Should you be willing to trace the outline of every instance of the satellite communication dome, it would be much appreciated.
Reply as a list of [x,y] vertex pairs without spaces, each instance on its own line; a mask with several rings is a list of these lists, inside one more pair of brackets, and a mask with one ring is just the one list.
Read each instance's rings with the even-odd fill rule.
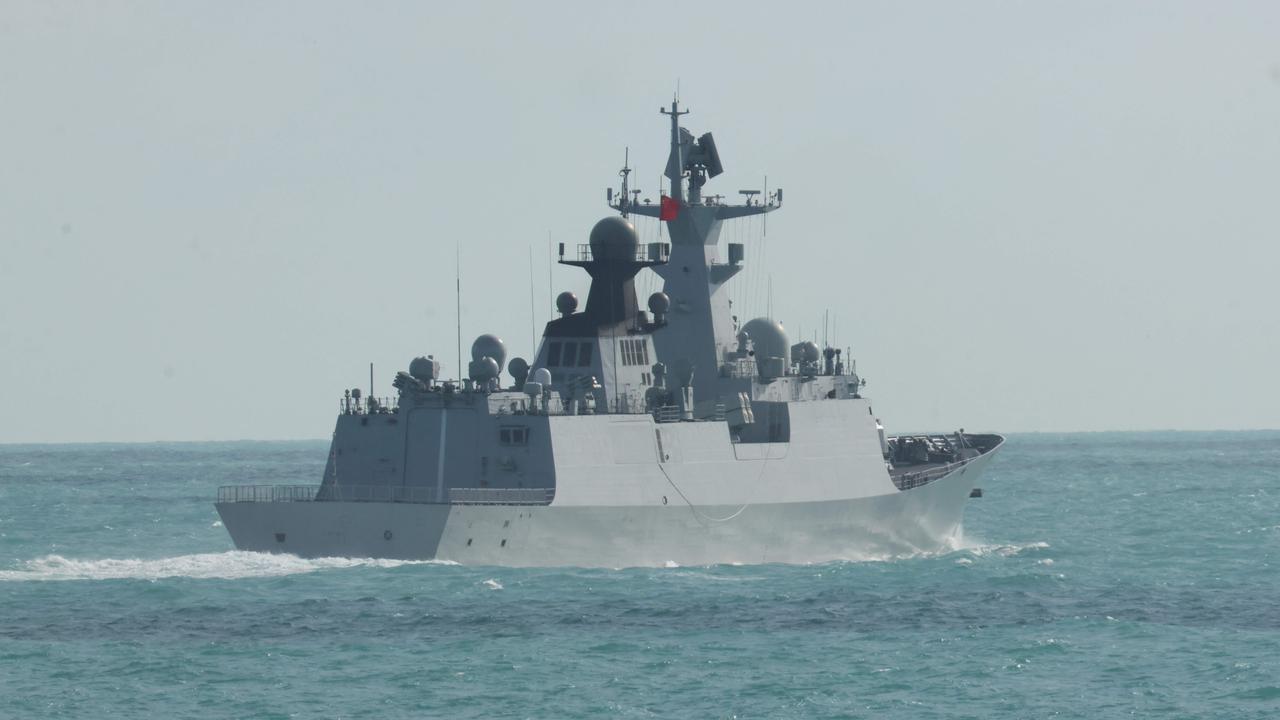
[[485,356],[470,363],[469,373],[471,380],[481,383],[498,378],[500,371],[500,367],[497,361],[493,357]]
[[548,388],[552,382],[552,377],[550,371],[545,367],[543,368],[538,368],[533,372],[532,381],[538,383]]
[[440,370],[440,364],[432,358],[424,357],[416,357],[410,362],[409,369],[409,374],[416,379],[425,382],[430,382],[438,378]]
[[818,362],[820,355],[818,346],[812,341],[804,341],[798,344],[801,352],[801,357],[796,360],[800,362],[813,363]]
[[751,339],[756,358],[782,358],[785,366],[791,366],[791,350],[788,337],[781,323],[771,319],[762,317],[750,320],[742,327],[742,331]]
[[476,338],[471,348],[471,356],[474,361],[478,361],[485,357],[493,358],[501,369],[506,360],[506,352],[505,345],[501,339],[492,334],[484,334]]
[[604,218],[597,223],[590,232],[589,241],[593,259],[597,261],[604,260],[618,260],[631,261],[635,260],[639,240],[634,226],[624,218],[615,215]]
[[578,300],[575,294],[569,291],[564,291],[559,294],[556,299],[556,306],[558,311],[563,315],[569,315],[576,311],[578,304]]
[[527,380],[530,372],[530,368],[526,360],[520,357],[516,357],[510,361],[507,367],[508,372],[513,378],[517,387],[522,387]]
[[670,310],[671,302],[669,296],[664,292],[654,292],[648,299],[648,307],[650,311],[656,315],[661,315],[665,314]]

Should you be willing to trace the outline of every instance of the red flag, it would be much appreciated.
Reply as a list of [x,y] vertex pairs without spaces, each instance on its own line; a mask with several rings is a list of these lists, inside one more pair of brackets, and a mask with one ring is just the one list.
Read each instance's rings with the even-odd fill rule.
[[676,200],[663,194],[660,198],[660,212],[659,219],[662,221],[668,221],[676,219],[681,204]]

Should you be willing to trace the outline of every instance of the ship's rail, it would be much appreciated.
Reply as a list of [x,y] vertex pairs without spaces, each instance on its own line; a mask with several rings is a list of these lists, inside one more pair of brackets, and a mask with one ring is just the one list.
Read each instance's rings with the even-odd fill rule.
[[940,466],[936,466],[922,471],[902,473],[891,473],[891,478],[898,489],[903,491],[921,487],[943,477],[971,461],[971,458]]
[[434,487],[413,487],[382,485],[229,485],[218,487],[217,503],[338,502],[368,502],[434,504],[497,505],[548,505],[554,498],[555,488],[448,488],[448,499],[442,501]]
[[[655,242],[638,244],[634,249],[628,251],[624,248],[608,247],[609,257],[595,258],[595,252],[590,244],[577,244],[576,262],[583,263],[610,259],[644,263],[664,264],[669,261],[670,253],[670,243]],[[565,245],[561,244],[559,250],[559,258],[561,262],[565,262]]]
[[555,492],[554,488],[450,488],[449,493],[450,504],[532,505],[548,505],[554,498]]
[[340,414],[356,415],[393,414],[397,411],[399,404],[399,396],[365,397],[354,398],[349,396],[339,397],[339,408]]
[[[897,488],[902,491],[918,488],[935,481],[992,452],[1004,442],[1003,438],[997,435],[976,435],[956,434],[956,447],[967,449],[971,451],[976,450],[977,454],[942,464],[931,464],[919,470],[913,471],[906,470],[909,466],[900,466],[890,472],[891,479]],[[912,436],[916,439],[930,438],[935,440],[950,439],[945,436]]]

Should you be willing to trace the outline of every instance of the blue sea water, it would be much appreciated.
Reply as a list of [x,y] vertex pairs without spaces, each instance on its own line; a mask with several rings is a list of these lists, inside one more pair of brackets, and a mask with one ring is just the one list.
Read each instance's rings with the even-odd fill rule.
[[0,717],[489,718],[734,718],[1275,718],[1280,711],[1280,432],[1014,435],[982,481],[986,497],[970,501],[961,548],[944,554],[797,566],[727,566],[616,570],[518,569],[343,559],[309,560],[234,552],[210,502],[220,483],[310,483],[320,476],[327,449],[321,442],[116,445],[0,446]]

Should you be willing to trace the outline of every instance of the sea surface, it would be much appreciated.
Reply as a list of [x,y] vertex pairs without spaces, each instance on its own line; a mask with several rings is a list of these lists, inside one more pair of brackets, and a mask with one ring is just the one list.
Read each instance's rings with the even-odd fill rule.
[[723,566],[609,570],[500,568],[350,559],[313,560],[235,552],[211,504],[220,483],[313,483],[323,472],[324,442],[0,446],[0,718],[599,718],[1277,718],[1280,706],[1280,432],[1270,432],[1014,435],[981,483],[986,497],[969,501],[964,535],[948,553],[806,565]]

